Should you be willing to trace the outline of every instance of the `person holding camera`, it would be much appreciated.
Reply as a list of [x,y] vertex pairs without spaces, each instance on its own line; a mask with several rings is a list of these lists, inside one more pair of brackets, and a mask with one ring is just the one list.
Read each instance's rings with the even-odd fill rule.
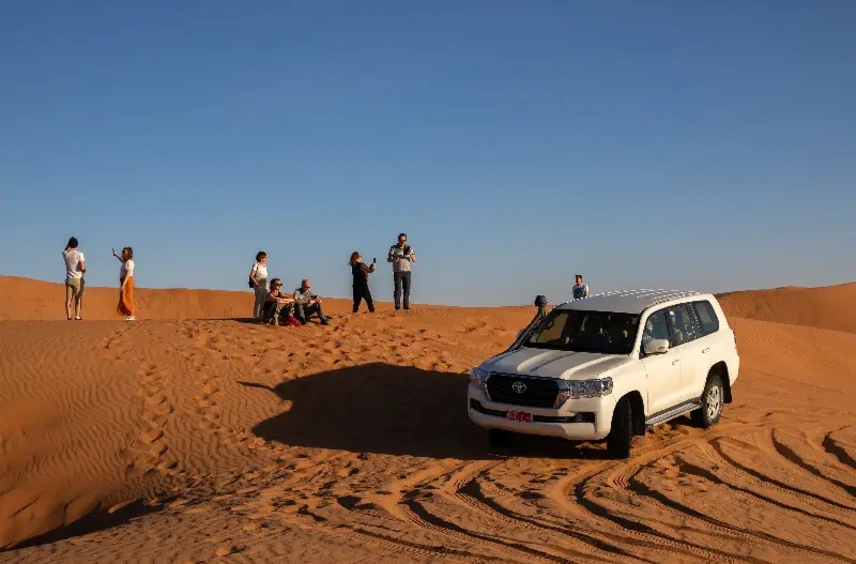
[[355,250],[351,255],[349,262],[351,268],[353,280],[353,313],[357,313],[362,300],[365,300],[369,311],[373,313],[375,310],[370,290],[368,284],[368,278],[370,273],[374,272],[377,265],[376,258],[372,261],[371,265],[366,265],[362,260],[361,254]]
[[401,233],[398,238],[398,243],[390,247],[387,259],[387,263],[392,263],[393,267],[394,283],[394,295],[395,309],[400,310],[403,295],[403,306],[405,310],[410,310],[411,270],[411,263],[416,261],[415,255],[411,246],[407,244],[407,233]]

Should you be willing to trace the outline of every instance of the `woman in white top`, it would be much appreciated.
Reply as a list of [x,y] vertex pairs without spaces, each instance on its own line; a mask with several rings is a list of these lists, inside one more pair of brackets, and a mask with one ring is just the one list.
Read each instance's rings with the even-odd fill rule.
[[249,286],[254,288],[255,296],[253,314],[253,318],[257,320],[261,319],[268,291],[267,284],[268,273],[266,264],[267,258],[267,254],[263,251],[256,254],[256,261],[251,269],[249,277]]
[[117,258],[122,264],[120,271],[120,296],[117,308],[118,313],[125,316],[126,321],[135,321],[135,309],[133,297],[134,283],[134,271],[135,265],[133,259],[133,249],[130,247],[123,248],[121,256],[113,250],[113,256]]

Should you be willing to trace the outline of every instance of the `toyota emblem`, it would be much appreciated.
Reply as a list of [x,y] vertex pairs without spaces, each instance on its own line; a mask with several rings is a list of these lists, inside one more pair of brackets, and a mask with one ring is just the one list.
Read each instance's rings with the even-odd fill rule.
[[512,385],[511,387],[514,392],[518,394],[524,394],[527,389],[527,388],[526,384],[520,381],[515,381]]

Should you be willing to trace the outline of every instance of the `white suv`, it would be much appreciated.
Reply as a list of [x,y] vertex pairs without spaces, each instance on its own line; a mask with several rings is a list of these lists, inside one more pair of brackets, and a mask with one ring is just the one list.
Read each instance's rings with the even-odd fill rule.
[[563,304],[529,324],[509,350],[490,359],[471,371],[468,393],[468,415],[473,422],[489,431],[492,445],[503,445],[509,432],[560,437],[575,441],[595,442],[606,441],[609,454],[618,458],[628,458],[634,435],[643,435],[647,429],[690,411],[694,422],[704,428],[718,423],[724,403],[732,402],[732,386],[738,375],[739,364],[735,336],[713,294],[656,290],[638,290],[600,294]]

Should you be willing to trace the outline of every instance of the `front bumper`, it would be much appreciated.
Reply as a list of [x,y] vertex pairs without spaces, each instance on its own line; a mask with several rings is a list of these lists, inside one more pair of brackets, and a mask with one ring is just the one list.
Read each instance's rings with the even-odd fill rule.
[[[597,441],[605,439],[609,433],[615,402],[614,395],[591,398],[571,399],[558,409],[546,408],[534,408],[491,402],[482,390],[470,384],[467,398],[469,419],[475,424],[485,429],[500,429],[516,433],[564,438],[569,440],[590,441]],[[510,411],[532,413],[532,422],[526,422],[508,419],[505,414]]]

